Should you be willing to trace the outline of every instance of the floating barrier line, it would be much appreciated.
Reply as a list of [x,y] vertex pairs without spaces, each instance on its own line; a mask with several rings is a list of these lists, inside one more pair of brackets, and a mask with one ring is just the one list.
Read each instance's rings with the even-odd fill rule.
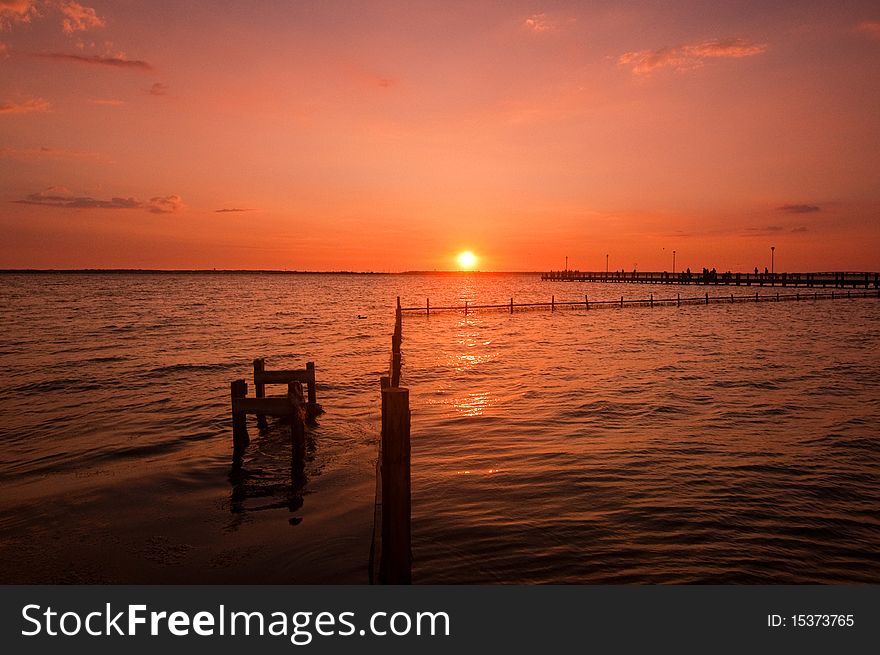
[[486,304],[440,305],[431,305],[428,298],[424,306],[399,307],[400,312],[430,313],[440,311],[469,313],[475,310],[505,310],[512,314],[515,309],[548,308],[554,311],[558,307],[582,308],[586,310],[604,308],[672,306],[703,304],[794,301],[855,299],[860,298],[880,298],[880,288],[876,291],[857,291],[847,290],[824,292],[808,291],[784,294],[762,295],[756,293],[752,295],[739,295],[711,296],[707,293],[701,296],[656,298],[652,297],[637,299],[590,300],[586,297],[582,300],[555,300],[555,296],[548,302],[536,302],[514,303],[512,297],[508,303]]

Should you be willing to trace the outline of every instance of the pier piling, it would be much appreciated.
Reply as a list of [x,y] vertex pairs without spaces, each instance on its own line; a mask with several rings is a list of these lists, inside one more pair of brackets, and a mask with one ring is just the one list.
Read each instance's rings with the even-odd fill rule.
[[[257,358],[253,360],[255,396],[258,398],[265,398],[265,384],[262,382],[257,382],[265,371],[265,362],[264,358]],[[257,414],[257,424],[259,429],[265,429],[268,425],[265,414]]]
[[249,443],[246,414],[237,410],[236,403],[236,399],[242,399],[246,397],[247,393],[247,382],[242,379],[231,382],[232,414],[233,440],[233,447],[234,457],[239,457]]
[[410,467],[411,445],[410,439],[411,419],[408,388],[387,387],[382,389],[382,402],[381,489],[382,499],[381,552],[379,566],[379,582],[383,584],[411,584],[411,480]]

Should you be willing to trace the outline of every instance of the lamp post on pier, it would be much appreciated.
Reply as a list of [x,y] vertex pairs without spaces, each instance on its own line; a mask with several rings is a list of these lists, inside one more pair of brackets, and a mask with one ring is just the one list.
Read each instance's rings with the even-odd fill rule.
[[775,246],[771,246],[771,274],[776,272],[775,271]]

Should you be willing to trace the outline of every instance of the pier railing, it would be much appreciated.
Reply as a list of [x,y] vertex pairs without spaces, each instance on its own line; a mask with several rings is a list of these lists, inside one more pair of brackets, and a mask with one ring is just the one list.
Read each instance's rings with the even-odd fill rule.
[[511,297],[508,303],[482,304],[470,304],[468,300],[461,305],[431,305],[428,298],[424,306],[398,307],[398,316],[404,312],[429,314],[433,312],[460,312],[466,315],[478,310],[491,310],[506,311],[512,314],[515,310],[546,309],[553,311],[564,308],[585,310],[636,307],[702,305],[721,303],[750,303],[792,301],[849,299],[860,298],[880,298],[880,289],[867,291],[842,290],[783,293],[738,295],[710,295],[707,291],[703,295],[682,297],[680,293],[673,297],[661,297],[655,298],[653,292],[648,298],[628,299],[623,296],[617,299],[590,300],[588,294],[581,300],[557,300],[553,294],[549,302],[524,302],[518,303]]
[[551,281],[609,283],[629,283],[701,285],[771,286],[819,288],[880,288],[880,272],[820,272],[742,273],[709,271],[695,272],[633,272],[619,271],[605,272],[570,270],[544,272],[540,279]]
[[376,494],[373,535],[369,566],[370,583],[383,584],[409,584],[411,580],[411,472],[410,464],[411,444],[410,438],[411,420],[408,389],[400,386],[402,363],[401,347],[402,339],[402,310],[398,296],[395,318],[389,375],[380,377],[381,407],[381,434],[376,469]]

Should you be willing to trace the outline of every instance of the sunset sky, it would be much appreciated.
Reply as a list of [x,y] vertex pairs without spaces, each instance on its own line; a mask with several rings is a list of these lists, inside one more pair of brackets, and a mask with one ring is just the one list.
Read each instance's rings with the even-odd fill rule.
[[556,268],[604,269],[607,252],[611,269],[671,270],[674,249],[678,267],[748,270],[769,265],[771,244],[776,247],[776,270],[880,270],[880,5],[876,2],[403,2],[312,2],[0,0],[0,268],[261,268],[380,271],[454,269],[459,252],[474,251],[481,270],[537,270]]

